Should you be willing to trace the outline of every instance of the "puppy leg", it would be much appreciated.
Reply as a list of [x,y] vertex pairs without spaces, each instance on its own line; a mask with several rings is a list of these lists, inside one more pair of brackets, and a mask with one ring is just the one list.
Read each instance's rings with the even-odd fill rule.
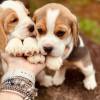
[[24,39],[23,44],[23,52],[25,56],[31,56],[35,53],[39,53],[39,48],[37,44],[37,40],[35,38],[27,37],[29,38]]
[[39,85],[47,87],[53,86],[53,81],[52,83],[53,79],[51,76],[45,74],[45,71],[43,71],[36,77],[37,81],[41,84]]
[[16,56],[22,56],[22,46],[23,48],[22,41],[21,40],[17,38],[14,38],[10,40],[7,45],[5,49],[6,52],[11,55]]
[[80,61],[76,62],[74,62],[75,65],[79,67],[82,72],[85,76],[85,77],[84,81],[83,79],[84,87],[89,90],[93,90],[97,85],[95,77],[95,71],[93,67],[93,64],[91,63],[87,65],[84,65],[84,62]]
[[53,78],[53,84],[57,86],[62,84],[63,83],[65,79],[65,75],[67,68],[66,67],[62,67],[60,70],[56,71],[56,72]]

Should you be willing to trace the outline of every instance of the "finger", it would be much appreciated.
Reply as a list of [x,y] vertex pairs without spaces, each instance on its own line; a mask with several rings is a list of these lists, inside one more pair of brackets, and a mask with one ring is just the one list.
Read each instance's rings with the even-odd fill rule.
[[8,63],[8,59],[10,58],[10,55],[4,52],[2,52],[1,55],[2,59],[7,63]]
[[45,62],[44,64],[38,64],[37,74],[39,74],[46,66]]

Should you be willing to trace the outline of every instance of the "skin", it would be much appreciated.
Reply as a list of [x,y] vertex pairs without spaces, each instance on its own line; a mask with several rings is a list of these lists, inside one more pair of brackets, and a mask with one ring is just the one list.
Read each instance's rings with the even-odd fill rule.
[[[12,57],[7,54],[8,53],[3,52],[1,55],[1,56],[5,62],[6,62],[8,66],[8,70],[6,71],[9,71],[13,69],[14,68],[24,69],[29,71],[35,75],[36,76],[45,68],[45,64],[32,64],[28,62],[25,58],[21,57]],[[14,93],[8,92],[1,92],[0,95],[0,100],[8,100],[9,97],[9,100],[22,100],[24,99],[20,96]]]

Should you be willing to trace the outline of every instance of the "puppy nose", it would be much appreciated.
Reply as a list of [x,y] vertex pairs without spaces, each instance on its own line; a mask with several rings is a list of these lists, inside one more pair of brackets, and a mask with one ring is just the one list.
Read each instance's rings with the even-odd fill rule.
[[33,32],[34,30],[34,25],[32,25],[28,26],[28,28],[29,32]]
[[53,48],[51,47],[43,47],[44,51],[48,53],[50,53],[51,52]]

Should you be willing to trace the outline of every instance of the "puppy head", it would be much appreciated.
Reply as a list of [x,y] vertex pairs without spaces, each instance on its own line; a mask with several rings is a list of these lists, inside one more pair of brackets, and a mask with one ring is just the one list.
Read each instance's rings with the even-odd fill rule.
[[41,52],[43,55],[47,55],[48,54],[54,56],[58,56],[62,55],[64,51],[66,46],[68,45],[73,41],[74,46],[77,46],[78,32],[79,34],[78,30],[78,26],[76,17],[65,7],[59,4],[51,3],[52,4],[48,4],[39,9],[35,11],[33,18],[33,20],[36,24],[37,34],[38,43],[41,50]]
[[35,33],[35,26],[34,22],[32,22],[31,18],[29,16],[30,13],[29,12],[21,2],[17,1],[4,1],[0,6],[0,49],[3,49],[3,51],[6,45],[8,40],[9,41],[11,38],[15,37],[23,40],[24,39],[29,36],[35,35],[36,31]]

